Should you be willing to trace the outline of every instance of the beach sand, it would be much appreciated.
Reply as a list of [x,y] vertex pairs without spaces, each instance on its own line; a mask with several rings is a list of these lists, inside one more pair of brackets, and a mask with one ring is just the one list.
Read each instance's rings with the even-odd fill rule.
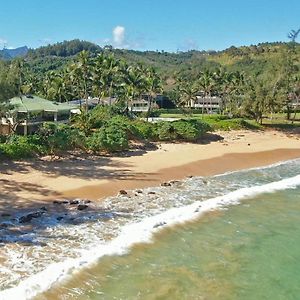
[[121,190],[134,189],[159,185],[163,182],[171,180],[182,179],[188,176],[202,176],[218,174],[230,171],[266,165],[285,160],[300,158],[300,134],[288,135],[282,132],[268,131],[232,131],[219,133],[224,139],[217,141],[211,141],[207,140],[200,144],[184,143],[159,143],[156,150],[140,150],[129,152],[122,156],[106,157],[72,157],[57,161],[39,160],[3,163],[0,168],[0,211],[37,205],[57,199],[68,198],[81,198],[101,201],[104,197],[116,194]]

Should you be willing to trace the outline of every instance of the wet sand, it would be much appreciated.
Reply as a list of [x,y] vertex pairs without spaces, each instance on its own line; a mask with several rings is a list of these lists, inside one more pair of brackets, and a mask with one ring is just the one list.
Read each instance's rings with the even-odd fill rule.
[[4,211],[8,209],[40,205],[54,199],[69,198],[82,198],[94,200],[100,200],[107,196],[113,195],[122,189],[133,189],[160,185],[163,182],[171,180],[182,179],[188,176],[202,176],[218,174],[229,171],[262,166],[285,160],[300,158],[300,134],[287,135],[281,132],[267,131],[235,131],[217,133],[225,139],[217,141],[207,141],[201,144],[182,143],[178,144],[170,143],[157,144],[157,149],[147,151],[140,150],[131,152],[119,157],[73,157],[58,161],[38,160],[6,163],[2,163],[0,170],[0,210]]

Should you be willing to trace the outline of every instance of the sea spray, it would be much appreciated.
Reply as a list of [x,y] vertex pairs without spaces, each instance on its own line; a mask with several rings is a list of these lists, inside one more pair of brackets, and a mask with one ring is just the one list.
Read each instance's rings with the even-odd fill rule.
[[242,188],[217,197],[202,201],[197,201],[184,207],[172,208],[160,214],[146,218],[140,222],[127,225],[123,227],[118,237],[109,242],[105,243],[94,244],[89,250],[81,251],[80,258],[68,259],[63,262],[50,265],[44,270],[24,280],[17,286],[13,288],[5,290],[0,293],[0,299],[27,299],[31,298],[37,294],[50,288],[54,283],[67,278],[74,272],[95,262],[100,258],[106,255],[121,255],[128,252],[131,246],[137,243],[146,242],[150,242],[154,233],[167,226],[171,226],[197,218],[203,213],[226,206],[237,204],[242,200],[264,193],[271,193],[276,191],[295,188],[300,185],[300,175],[278,181],[256,186]]

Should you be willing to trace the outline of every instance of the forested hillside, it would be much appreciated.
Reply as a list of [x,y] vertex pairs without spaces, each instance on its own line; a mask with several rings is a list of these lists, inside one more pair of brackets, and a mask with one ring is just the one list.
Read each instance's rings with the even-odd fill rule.
[[[109,46],[103,48],[90,42],[76,40],[59,43],[34,49],[30,49],[26,57],[28,63],[34,72],[45,72],[51,70],[60,69],[74,59],[74,56],[83,50],[89,51],[92,56],[104,51],[105,52],[113,53],[118,58],[124,59],[130,64],[136,64],[141,63],[145,65],[154,67],[164,79],[173,78],[175,74],[181,73],[187,76],[195,76],[201,71],[206,69],[213,70],[220,68],[224,68],[229,71],[242,71],[250,75],[266,75],[278,68],[280,61],[285,59],[287,43],[266,43],[255,45],[240,47],[238,48],[233,46],[223,51],[198,51],[194,50],[186,52],[170,53],[162,51],[139,51],[114,49]],[[300,45],[296,43],[296,51],[298,56],[300,56]]]

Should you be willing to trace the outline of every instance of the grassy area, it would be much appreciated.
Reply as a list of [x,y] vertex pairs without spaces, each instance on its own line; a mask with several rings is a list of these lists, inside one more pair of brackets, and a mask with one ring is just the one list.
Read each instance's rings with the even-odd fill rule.
[[298,128],[300,128],[300,112],[298,112],[294,119],[294,114],[291,114],[291,120],[286,120],[286,114],[280,114],[270,115],[263,119],[263,126],[269,128],[271,128],[279,130],[292,130]]

